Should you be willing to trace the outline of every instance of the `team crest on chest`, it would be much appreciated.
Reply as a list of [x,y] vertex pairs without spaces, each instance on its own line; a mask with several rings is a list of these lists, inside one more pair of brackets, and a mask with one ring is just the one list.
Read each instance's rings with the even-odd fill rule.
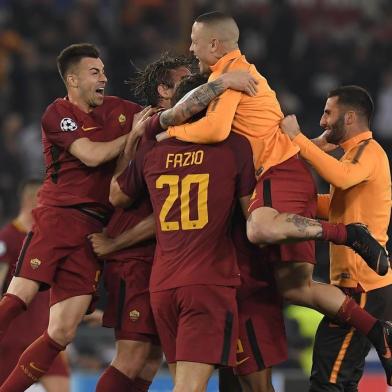
[[62,131],[67,132],[71,132],[75,131],[78,127],[76,123],[73,119],[69,118],[63,118],[60,123],[60,127]]
[[129,316],[131,320],[131,321],[135,322],[139,319],[140,315],[140,312],[135,309],[131,311],[130,310]]
[[120,114],[118,118],[118,120],[121,126],[122,125],[126,122],[126,116],[124,114]]
[[41,265],[41,261],[37,258],[35,258],[30,260],[30,264],[32,269],[35,270]]

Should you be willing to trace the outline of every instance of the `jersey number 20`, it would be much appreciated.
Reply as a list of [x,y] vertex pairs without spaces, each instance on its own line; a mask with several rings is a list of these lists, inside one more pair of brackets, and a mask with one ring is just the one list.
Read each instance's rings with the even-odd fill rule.
[[[169,193],[163,205],[159,215],[160,222],[162,231],[172,231],[180,229],[180,223],[182,230],[189,230],[202,229],[208,222],[208,215],[207,202],[208,194],[209,174],[188,174],[180,181],[179,175],[161,175],[156,181],[156,188],[161,189],[165,186],[169,186]],[[197,184],[198,186],[197,208],[198,214],[198,219],[190,220],[190,190],[192,184]],[[166,218],[174,203],[180,196],[181,222],[175,221],[167,221]]]

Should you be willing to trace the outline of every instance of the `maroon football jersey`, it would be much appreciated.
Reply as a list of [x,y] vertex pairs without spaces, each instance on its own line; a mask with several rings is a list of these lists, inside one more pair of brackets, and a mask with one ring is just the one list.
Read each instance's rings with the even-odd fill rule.
[[85,113],[66,99],[56,99],[46,110],[42,118],[42,135],[44,155],[46,167],[46,178],[39,194],[39,202],[44,205],[57,206],[67,206],[87,203],[91,203],[107,209],[111,209],[108,197],[110,181],[115,167],[116,159],[96,167],[88,167],[68,152],[68,148],[77,139],[86,137],[94,142],[104,142],[111,141],[129,132],[132,127],[133,115],[142,109],[138,104],[115,97],[109,96],[104,99],[103,104],[97,107],[89,113]]
[[[146,196],[127,209],[117,208],[112,216],[106,229],[106,234],[112,238],[116,237],[137,224],[147,217],[152,214],[152,207],[147,193]],[[125,261],[136,258],[146,262],[152,263],[155,249],[155,239],[143,241],[135,245],[110,254],[107,256],[107,260]]]
[[24,239],[27,233],[18,225],[17,221],[13,221],[4,226],[0,231],[0,263],[5,263],[9,265],[8,271],[3,287],[3,292],[5,292],[12,278],[18,258]]
[[159,291],[189,285],[202,284],[236,286],[240,284],[240,279],[235,250],[231,236],[230,220],[237,198],[251,194],[254,187],[254,172],[251,148],[247,139],[240,135],[232,133],[226,141],[213,145],[201,145],[185,143],[172,138],[160,143],[147,143],[139,150],[135,159],[119,179],[120,188],[134,200],[147,185],[155,216],[157,231],[157,244],[150,282],[150,291]]
[[250,243],[246,234],[246,222],[239,204],[237,204],[232,221],[232,225],[233,229],[232,234],[237,254],[237,258],[241,276],[241,285],[237,290],[237,297],[242,300],[256,293],[261,289],[263,289],[265,294],[265,288],[270,288],[272,293],[276,293],[276,287],[273,272],[273,267],[264,255],[263,250],[257,246]]

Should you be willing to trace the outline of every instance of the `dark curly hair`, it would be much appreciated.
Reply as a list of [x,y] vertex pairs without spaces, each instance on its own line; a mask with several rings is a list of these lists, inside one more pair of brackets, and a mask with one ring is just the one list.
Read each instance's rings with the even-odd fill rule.
[[192,61],[191,57],[181,56],[174,57],[167,52],[164,52],[159,59],[147,65],[145,69],[137,72],[136,77],[125,82],[130,85],[134,96],[142,103],[148,105],[157,106],[160,98],[158,91],[158,87],[161,83],[169,88],[174,87],[170,72],[180,67],[186,67],[190,69],[192,68]]

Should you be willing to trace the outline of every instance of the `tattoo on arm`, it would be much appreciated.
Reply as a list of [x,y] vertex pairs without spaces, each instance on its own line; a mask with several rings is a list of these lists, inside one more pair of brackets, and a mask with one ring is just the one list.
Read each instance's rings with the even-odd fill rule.
[[160,116],[160,123],[163,128],[168,128],[169,126],[182,124],[184,122],[207,107],[209,103],[225,91],[226,89],[223,83],[220,79],[215,80],[215,81],[203,84],[190,94],[185,100],[178,103],[172,108],[164,111]]
[[321,229],[321,224],[316,220],[297,215],[293,214],[287,214],[286,222],[291,223],[297,228],[300,233],[304,233],[304,238],[314,239],[315,238],[322,238],[322,230],[320,230],[320,232],[315,235],[313,232],[309,232],[310,229],[316,227],[320,227]]

